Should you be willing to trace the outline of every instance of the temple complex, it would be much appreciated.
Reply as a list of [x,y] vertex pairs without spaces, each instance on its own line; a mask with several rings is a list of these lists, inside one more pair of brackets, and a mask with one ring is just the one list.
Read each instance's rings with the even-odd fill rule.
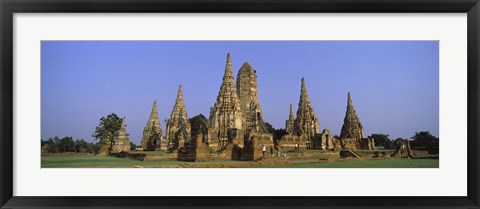
[[[218,159],[227,160],[257,160],[263,157],[262,148],[274,149],[284,153],[294,150],[298,153],[308,150],[315,150],[340,151],[345,155],[355,155],[354,150],[363,149],[372,151],[375,147],[373,139],[364,138],[364,130],[359,118],[355,111],[350,93],[348,93],[347,108],[339,139],[328,130],[320,131],[320,124],[310,100],[304,78],[302,78],[298,108],[295,116],[292,104],[290,104],[289,118],[285,121],[285,135],[279,140],[274,143],[273,136],[269,131],[263,118],[262,110],[260,105],[256,71],[248,62],[244,62],[238,72],[236,83],[233,75],[231,55],[228,53],[222,82],[215,103],[210,109],[210,114],[208,120],[201,114],[191,119],[188,118],[183,98],[183,90],[181,85],[179,86],[175,104],[166,125],[166,135],[163,139],[158,113],[156,101],[154,101],[151,113],[143,132],[141,149],[146,151],[161,150],[168,150],[168,156],[177,156],[176,160],[191,161]],[[130,143],[125,130],[125,119],[122,119],[122,127],[116,136],[112,149],[112,154],[130,150]],[[307,151],[314,154],[323,152]]]
[[170,116],[170,118],[167,122],[166,137],[167,145],[168,149],[173,150],[177,149],[184,146],[185,141],[190,140],[191,136],[190,137],[191,131],[191,127],[183,99],[183,94],[182,85],[179,85],[177,96],[174,107]]
[[141,145],[142,149],[146,151],[157,150],[162,150],[166,149],[166,147],[165,140],[161,140],[163,139],[163,133],[161,128],[157,110],[157,104],[155,100],[150,115],[150,116],[144,129],[143,134]]
[[131,148],[130,141],[126,132],[126,120],[125,116],[122,120],[121,126],[120,130],[116,133],[115,138],[115,140],[112,146],[112,150],[111,151],[112,153],[129,152]]

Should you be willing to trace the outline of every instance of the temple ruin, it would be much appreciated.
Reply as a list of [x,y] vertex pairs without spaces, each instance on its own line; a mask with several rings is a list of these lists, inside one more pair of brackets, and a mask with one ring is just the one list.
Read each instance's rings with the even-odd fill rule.
[[163,150],[167,149],[165,141],[163,137],[163,133],[161,128],[159,118],[158,119],[157,105],[156,100],[155,100],[152,108],[151,113],[143,132],[143,138],[142,136],[141,146],[142,150],[148,151],[157,150]]
[[371,150],[375,149],[374,139],[366,138],[364,136],[364,131],[363,126],[355,110],[351,96],[350,91],[348,94],[347,108],[344,120],[344,123],[342,127],[340,137],[342,148],[347,149],[355,149],[353,150],[360,149]]
[[224,149],[228,143],[236,143],[243,147],[244,127],[244,113],[241,108],[240,101],[237,95],[237,90],[232,70],[232,63],[230,54],[228,52],[227,56],[226,65],[222,83],[218,94],[216,102],[213,107],[210,108],[210,114],[209,119],[210,125],[207,142],[210,147],[219,147],[219,149]]
[[[228,52],[222,82],[215,103],[210,109],[208,120],[202,114],[194,118],[194,128],[190,123],[183,99],[183,92],[182,85],[179,86],[175,103],[169,119],[167,120],[165,138],[163,138],[155,100],[148,120],[143,133],[141,149],[146,151],[161,150],[169,150],[169,156],[176,156],[177,160],[188,161],[197,161],[217,159],[250,160],[256,160],[263,157],[262,146],[284,152],[294,150],[298,152],[308,150],[315,150],[336,151],[343,150],[344,156],[356,154],[352,150],[364,149],[372,151],[375,147],[373,139],[365,138],[363,127],[353,105],[350,93],[348,93],[347,108],[340,136],[335,138],[327,128],[321,131],[319,121],[316,115],[307,91],[305,79],[301,78],[300,93],[298,107],[295,115],[292,104],[290,104],[289,118],[285,121],[285,128],[286,134],[277,141],[273,141],[273,133],[269,133],[259,101],[259,94],[256,71],[248,62],[244,62],[237,74],[237,79],[235,80],[232,68],[232,58]],[[112,152],[121,152],[129,149],[129,142],[125,129],[125,119],[123,119],[121,129],[116,137]]]
[[237,75],[237,87],[237,94],[239,98],[241,110],[243,111],[244,118],[243,122],[245,130],[249,131],[250,130],[261,133],[266,133],[268,132],[267,128],[263,119],[263,115],[258,98],[258,88],[256,71],[252,67],[248,62],[244,62]]
[[126,132],[126,120],[125,116],[122,120],[121,126],[120,130],[116,133],[114,142],[112,146],[111,151],[112,153],[129,152],[131,148],[130,141]]
[[306,139],[308,148],[311,148],[313,141],[317,134],[320,134],[320,127],[318,119],[315,113],[308,95],[306,85],[303,77],[301,80],[301,91],[300,98],[298,106],[297,113],[294,125],[294,134]]
[[[297,146],[301,148],[308,149],[320,149],[321,145],[322,137],[331,137],[328,130],[324,130],[323,135],[320,131],[320,127],[318,119],[315,113],[308,95],[304,77],[301,80],[301,86],[300,97],[296,117],[294,120],[292,107],[290,104],[290,113],[289,118],[286,122],[286,130],[287,134],[280,141],[280,146],[285,148],[291,148]],[[325,145],[323,147],[327,149]]]
[[169,150],[176,150],[184,146],[184,142],[191,140],[191,127],[183,99],[183,90],[181,84],[178,89],[177,96],[170,118],[167,122],[166,136],[167,146]]
[[287,134],[292,135],[294,133],[295,121],[294,115],[292,107],[292,104],[290,104],[290,112],[288,120],[286,120],[285,125],[285,129],[287,133]]

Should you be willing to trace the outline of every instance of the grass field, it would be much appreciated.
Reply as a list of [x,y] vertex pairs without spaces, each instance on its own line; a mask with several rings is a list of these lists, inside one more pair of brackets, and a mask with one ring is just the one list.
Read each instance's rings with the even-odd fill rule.
[[[179,166],[187,164],[191,165],[198,164],[221,163],[220,161],[212,162],[186,162],[173,160],[155,161],[141,161],[123,158],[118,158],[106,156],[100,156],[86,155],[82,156],[68,155],[58,155],[54,156],[41,156],[41,167],[44,168],[122,168],[145,167],[150,167]],[[340,162],[318,163],[304,163],[292,164],[284,166],[270,166],[267,168],[438,168],[439,164],[439,159],[396,159],[374,160],[356,160]],[[238,161],[225,161],[229,163],[245,163]]]
[[371,160],[356,160],[339,162],[321,163],[306,163],[292,164],[284,166],[281,166],[281,168],[439,168],[439,159],[409,159],[395,158],[393,159]]
[[44,168],[99,168],[103,167],[116,168],[121,168],[138,167],[140,166],[145,167],[166,166],[170,166],[179,165],[186,162],[177,161],[173,160],[159,161],[142,161],[134,160],[123,158],[119,158],[107,156],[95,156],[91,155],[85,156],[65,156],[60,155],[56,156],[41,156],[41,167]]

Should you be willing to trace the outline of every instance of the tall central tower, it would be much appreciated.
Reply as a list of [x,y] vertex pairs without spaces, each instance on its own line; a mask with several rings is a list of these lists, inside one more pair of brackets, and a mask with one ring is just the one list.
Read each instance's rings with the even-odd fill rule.
[[243,116],[243,112],[241,108],[234,80],[232,69],[232,64],[230,55],[228,52],[227,57],[225,71],[219,93],[218,94],[216,102],[212,108],[211,106],[209,119],[211,128],[217,128],[221,131],[223,130],[227,131],[232,128],[243,129],[243,125],[242,120]]
[[245,62],[240,69],[237,75],[237,94],[239,98],[241,108],[244,114],[244,118],[243,121],[245,130],[249,131],[248,130],[262,133],[266,133],[268,132],[267,128],[263,119],[263,115],[258,98],[258,89],[256,72],[251,66],[248,62]]

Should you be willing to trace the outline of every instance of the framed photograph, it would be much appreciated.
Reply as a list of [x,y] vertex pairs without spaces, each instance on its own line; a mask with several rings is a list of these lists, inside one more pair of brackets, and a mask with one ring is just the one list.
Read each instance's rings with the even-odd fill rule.
[[478,116],[479,0],[445,1],[311,1],[164,1],[39,1],[1,1],[1,100],[1,208],[204,208],[208,207],[237,208],[373,208],[479,208]]

